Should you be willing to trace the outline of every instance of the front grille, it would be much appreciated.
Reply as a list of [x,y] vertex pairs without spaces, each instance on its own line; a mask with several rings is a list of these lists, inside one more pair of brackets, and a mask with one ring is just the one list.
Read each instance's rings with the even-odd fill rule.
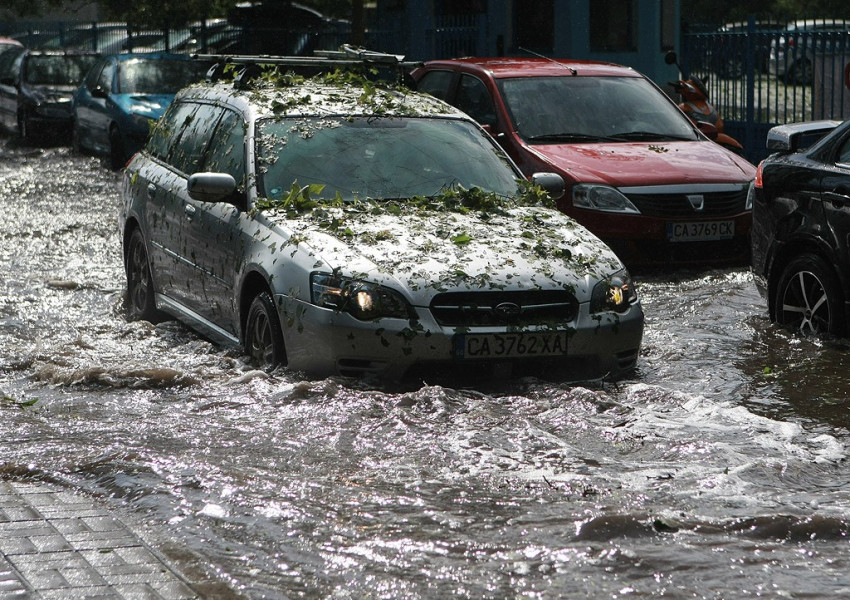
[[739,214],[745,210],[747,192],[745,188],[732,191],[720,191],[697,193],[692,195],[702,196],[703,201],[701,210],[697,210],[689,198],[690,193],[626,193],[627,197],[638,209],[645,216],[666,218],[703,217],[729,217]]
[[443,326],[479,326],[500,325],[523,326],[569,323],[575,319],[578,309],[578,303],[573,294],[565,290],[528,290],[524,291],[463,292],[453,292],[438,294],[431,303],[430,310],[439,324]]

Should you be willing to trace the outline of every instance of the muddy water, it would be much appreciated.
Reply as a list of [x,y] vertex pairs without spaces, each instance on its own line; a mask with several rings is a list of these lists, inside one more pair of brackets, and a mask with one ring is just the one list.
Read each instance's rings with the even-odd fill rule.
[[175,323],[127,323],[122,311],[123,278],[116,225],[118,175],[103,169],[96,159],[72,155],[66,148],[18,148],[8,143],[0,152],[0,468],[4,477],[50,481],[101,499],[125,515],[160,549],[186,569],[216,581],[244,598],[737,598],[813,598],[850,596],[850,468],[845,461],[848,430],[847,347],[793,337],[772,327],[746,269],[641,275],[640,289],[648,319],[643,353],[634,378],[614,384],[573,384],[523,380],[463,389],[432,385],[395,393],[341,379],[306,380],[285,371],[268,378],[250,369],[239,352],[214,346]]

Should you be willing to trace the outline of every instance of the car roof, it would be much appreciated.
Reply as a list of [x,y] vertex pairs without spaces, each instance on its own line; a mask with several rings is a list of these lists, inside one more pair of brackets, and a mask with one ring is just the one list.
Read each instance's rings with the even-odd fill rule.
[[485,71],[495,78],[506,78],[571,75],[582,76],[606,76],[643,77],[639,73],[630,67],[607,62],[537,57],[494,57],[490,58],[472,57],[429,61],[424,64],[429,67],[438,67],[442,66],[454,68],[460,66],[470,71]]
[[806,29],[818,29],[841,30],[846,30],[850,31],[850,20],[842,19],[807,19],[790,22],[787,26],[787,30]]
[[319,77],[311,77],[294,83],[276,83],[258,80],[241,87],[233,81],[204,82],[192,85],[178,92],[175,101],[190,99],[203,100],[227,104],[242,111],[253,112],[256,117],[347,116],[445,117],[474,122],[466,114],[431,95],[417,92],[402,86],[387,86],[371,83],[367,85],[355,81],[343,82],[329,82]]
[[186,54],[173,53],[162,51],[155,51],[151,52],[129,52],[111,53],[105,57],[122,61],[136,59],[171,60],[193,60],[192,57]]

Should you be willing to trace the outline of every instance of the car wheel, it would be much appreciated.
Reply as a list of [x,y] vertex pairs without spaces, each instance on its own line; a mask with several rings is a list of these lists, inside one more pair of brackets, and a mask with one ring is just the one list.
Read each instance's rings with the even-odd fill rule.
[[257,295],[250,306],[247,318],[244,343],[246,352],[257,367],[267,372],[271,371],[276,367],[286,363],[285,352],[279,317],[270,294],[264,291]]
[[782,272],[776,291],[774,313],[776,322],[792,330],[807,334],[832,334],[840,336],[845,335],[845,320],[843,312],[844,298],[836,277],[829,265],[819,256],[812,254],[804,254],[791,261]]
[[135,229],[131,235],[128,245],[126,260],[127,294],[128,315],[130,320],[147,320],[153,322],[161,320],[161,313],[156,309],[154,299],[154,288],[144,239],[140,229]]
[[21,140],[27,142],[31,140],[32,136],[32,132],[29,124],[29,120],[26,113],[22,112],[18,117],[18,126],[19,136]]
[[127,159],[126,159],[123,141],[120,131],[117,127],[110,128],[109,139],[110,148],[109,155],[109,167],[113,170],[120,170],[125,164]]
[[72,132],[71,143],[72,151],[77,154],[81,154],[83,151],[80,141],[80,136],[78,123],[75,119],[72,126]]
[[812,77],[812,63],[808,60],[802,60],[794,63],[787,71],[785,79],[787,84],[796,85],[809,85]]

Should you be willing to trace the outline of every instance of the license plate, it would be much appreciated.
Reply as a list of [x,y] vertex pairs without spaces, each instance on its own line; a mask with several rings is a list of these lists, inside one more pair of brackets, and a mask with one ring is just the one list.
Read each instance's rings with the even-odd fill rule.
[[456,359],[512,358],[566,355],[568,338],[566,330],[557,332],[512,333],[496,334],[467,334],[454,336],[454,353]]
[[733,238],[735,233],[735,223],[731,220],[723,221],[696,222],[680,223],[667,223],[667,237],[670,242],[689,242],[721,240]]

